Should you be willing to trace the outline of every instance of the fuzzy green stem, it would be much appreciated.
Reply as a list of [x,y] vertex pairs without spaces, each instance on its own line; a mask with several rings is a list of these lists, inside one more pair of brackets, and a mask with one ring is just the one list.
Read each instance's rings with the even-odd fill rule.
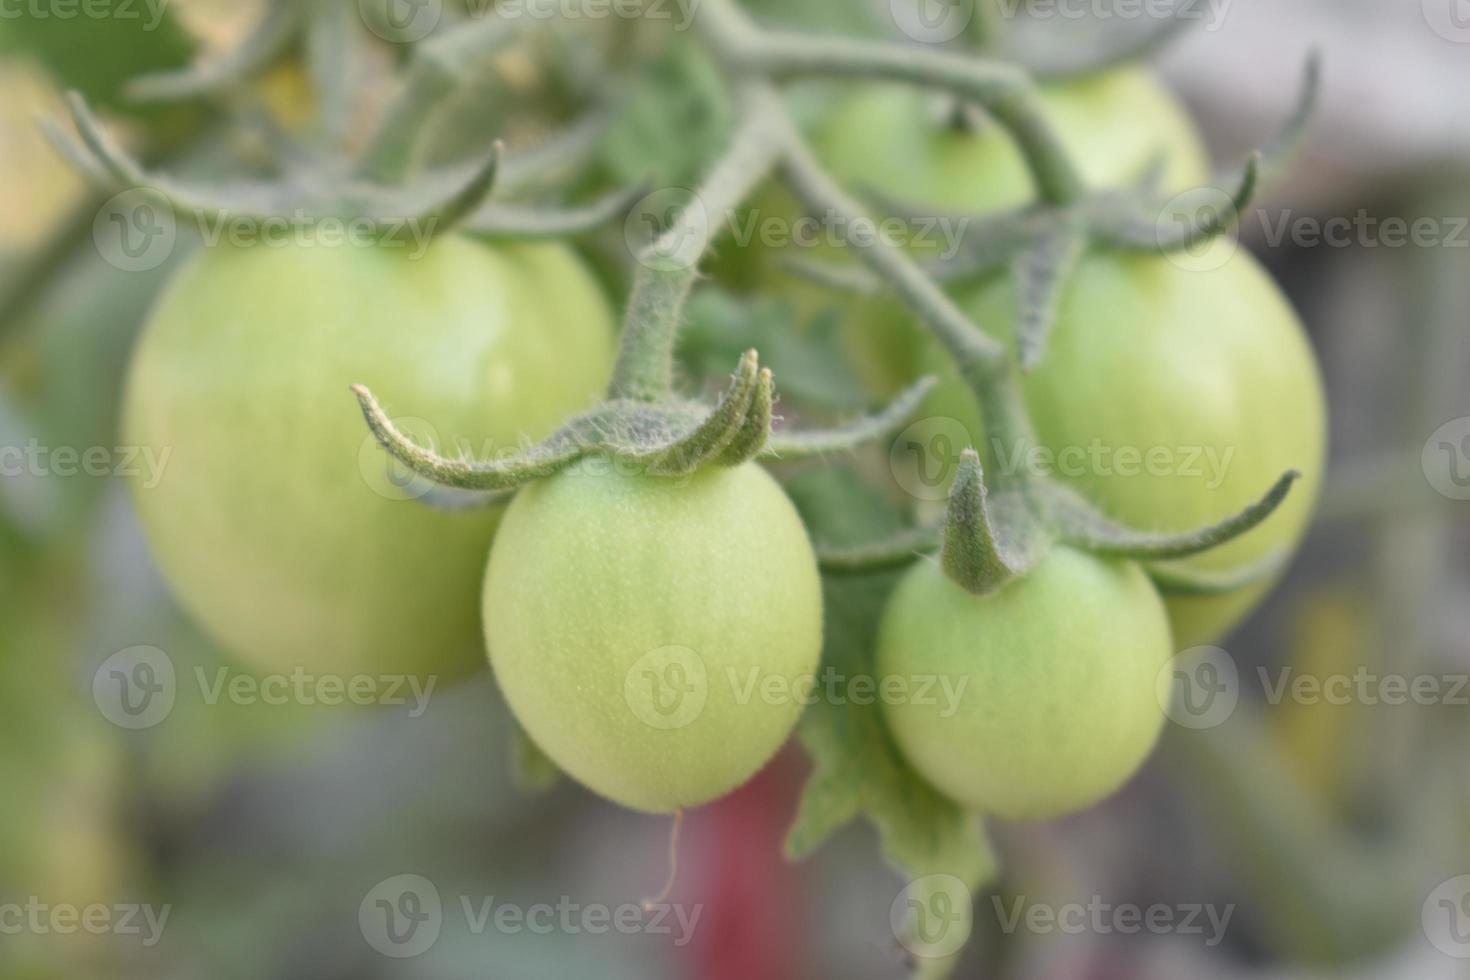
[[775,166],[784,145],[784,112],[774,92],[763,87],[743,89],[740,95],[744,116],[728,151],[666,230],[638,256],[640,263],[625,318],[620,351],[609,396],[656,402],[672,391],[674,349],[682,310],[698,275],[698,263],[733,209],[746,199]]

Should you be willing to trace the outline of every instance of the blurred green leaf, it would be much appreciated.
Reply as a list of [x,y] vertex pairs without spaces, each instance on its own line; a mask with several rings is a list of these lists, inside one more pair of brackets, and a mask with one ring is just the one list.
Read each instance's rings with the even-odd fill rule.
[[[998,872],[997,862],[978,817],[938,793],[907,765],[885,728],[879,705],[835,704],[819,699],[805,713],[798,734],[814,765],[786,844],[788,856],[800,859],[815,850],[831,833],[861,813],[878,828],[885,857],[895,867],[915,880],[931,875],[951,875],[961,880],[972,895]],[[802,473],[787,486],[813,535],[824,543],[847,546],[891,534],[905,527],[901,515],[848,471],[834,468]],[[900,573],[829,579],[823,584],[827,634],[822,666],[845,678],[874,675],[873,646],[884,607]],[[957,956],[924,961],[914,975],[936,979],[948,974],[957,963]]]

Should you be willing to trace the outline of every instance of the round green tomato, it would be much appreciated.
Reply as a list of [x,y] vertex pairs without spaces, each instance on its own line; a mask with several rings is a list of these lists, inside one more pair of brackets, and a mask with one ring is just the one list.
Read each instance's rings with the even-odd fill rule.
[[483,593],[486,638],[493,671],[520,725],[558,766],[597,793],[633,809],[658,813],[697,805],[725,794],[750,778],[786,740],[801,712],[803,679],[810,679],[819,661],[822,627],[820,583],[811,546],[797,513],[777,483],[756,464],[703,470],[685,479],[662,478],[624,472],[613,461],[594,459],[517,493],[492,547]]
[[[1315,356],[1297,315],[1266,271],[1235,241],[1221,238],[1199,257],[1170,258],[1097,252],[1086,257],[1067,288],[1042,362],[1024,380],[1024,395],[1043,454],[1021,454],[1021,447],[997,447],[1011,464],[1058,477],[1074,486],[1115,520],[1142,529],[1185,531],[1219,521],[1258,499],[1285,472],[1294,468],[1304,474],[1279,510],[1262,525],[1235,541],[1182,563],[1195,570],[1229,570],[1296,548],[1312,516],[1326,463],[1326,402]],[[1249,612],[1271,587],[1264,582],[1221,596],[1167,599],[1180,649],[1215,641]],[[961,306],[997,337],[1013,343],[1016,297],[1010,278],[1003,276],[959,294]],[[932,417],[959,419],[977,446],[985,434],[974,399],[947,361],[935,357],[931,364],[945,379],[926,409]]]
[[[1019,207],[1035,199],[1034,183],[1013,140],[1000,125],[986,121],[977,132],[947,124],[954,100],[902,86],[870,85],[844,102],[813,137],[818,156],[840,182],[857,192],[876,190],[909,204],[933,208],[940,213],[981,214]],[[1096,77],[1046,84],[1039,91],[1043,112],[1089,184],[1097,188],[1120,187],[1140,177],[1161,154],[1166,162],[1163,185],[1179,191],[1208,181],[1208,156],[1196,128],[1179,101],[1145,69],[1126,66]],[[864,380],[887,397],[914,379],[924,341],[913,317],[898,299],[886,296],[843,305],[845,343]],[[763,283],[792,297],[806,315],[842,300],[836,294],[773,268],[784,252],[755,245],[740,251],[727,239],[725,265],[745,267],[731,277],[748,285]],[[964,228],[913,228],[913,251],[942,255],[953,247],[947,237]],[[786,192],[773,189],[760,194],[754,207],[756,217],[765,219],[802,213]],[[837,249],[818,249],[818,257],[837,257]]]
[[222,246],[202,250],[169,286],[138,344],[124,397],[124,439],[157,465],[135,467],[130,488],[148,540],[168,585],[198,622],[252,666],[264,671],[459,674],[479,663],[476,589],[499,512],[445,513],[419,501],[427,486],[406,480],[371,439],[348,385],[363,382],[418,438],[487,455],[550,433],[567,415],[594,403],[610,372],[613,337],[610,309],[578,259],[561,245],[493,247],[454,237],[437,240],[423,253],[385,246]]
[[945,577],[935,562],[920,562],[904,577],[891,598],[878,634],[877,667],[881,684],[899,678],[907,688],[955,691],[955,697],[884,700],[883,711],[890,730],[907,761],[940,791],[968,807],[1009,820],[1049,819],[1087,807],[1110,795],[1135,773],[1155,744],[1165,717],[1156,696],[1156,677],[1172,654],[1168,621],[1158,594],[1137,564],[1104,560],[1066,548],[1056,548],[1029,574],[986,596],[973,596]]

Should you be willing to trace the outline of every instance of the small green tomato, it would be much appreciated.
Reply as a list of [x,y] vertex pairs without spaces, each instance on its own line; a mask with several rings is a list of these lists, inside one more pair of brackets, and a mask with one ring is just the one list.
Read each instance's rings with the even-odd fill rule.
[[1110,795],[1135,773],[1156,742],[1165,716],[1156,697],[1156,678],[1172,652],[1168,621],[1158,594],[1137,564],[1105,560],[1058,546],[1029,574],[988,595],[974,596],[946,578],[935,562],[921,562],[905,576],[891,599],[878,636],[877,666],[880,679],[897,689],[954,691],[957,697],[884,700],[883,709],[890,730],[910,764],[944,794],[973,809],[1010,820],[1049,819],[1083,809]]
[[595,458],[520,491],[508,509],[491,551],[483,597],[486,638],[493,671],[519,723],[546,754],[573,778],[617,803],[646,812],[667,812],[704,803],[734,789],[754,774],[785,741],[797,720],[819,658],[822,632],[821,593],[814,555],[797,513],[777,483],[756,464],[706,469],[686,478],[663,478],[625,472],[617,462]]

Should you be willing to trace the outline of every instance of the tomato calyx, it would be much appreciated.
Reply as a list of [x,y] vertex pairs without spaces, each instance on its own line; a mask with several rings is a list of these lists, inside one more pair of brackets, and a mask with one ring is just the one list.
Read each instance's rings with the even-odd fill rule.
[[984,595],[1029,572],[1055,543],[1103,556],[1143,562],[1161,593],[1185,595],[1225,594],[1276,574],[1285,558],[1281,552],[1225,572],[1200,572],[1167,563],[1209,551],[1252,531],[1278,509],[1301,474],[1293,470],[1283,475],[1257,502],[1215,524],[1178,534],[1136,530],[1112,521],[1068,486],[1041,478],[1026,478],[992,494],[987,491],[979,454],[967,448],[962,456],[944,520],[935,527],[905,531],[891,539],[854,548],[834,549],[817,546],[819,564],[828,574],[857,574],[893,570],[936,550],[945,575],[973,594]]
[[[713,407],[695,401],[674,399],[652,402],[617,397],[575,418],[543,442],[504,457],[485,460],[451,459],[419,444],[398,428],[366,386],[352,386],[370,430],[387,452],[405,466],[444,489],[481,492],[480,503],[493,504],[526,483],[552,476],[590,455],[607,456],[653,476],[682,477],[707,466],[734,467],[760,457],[798,459],[851,448],[892,433],[906,422],[936,382],[926,377],[901,394],[886,409],[831,430],[773,433],[775,394],[773,372],[760,366],[758,353],[752,349],[743,356],[722,399]],[[439,495],[428,502],[465,506],[464,497]]]

